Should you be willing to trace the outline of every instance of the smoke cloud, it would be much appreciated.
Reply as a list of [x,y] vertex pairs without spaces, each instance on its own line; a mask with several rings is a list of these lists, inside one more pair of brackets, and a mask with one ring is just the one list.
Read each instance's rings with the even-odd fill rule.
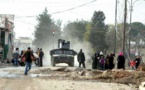
[[[73,38],[68,38],[70,39],[65,39],[66,41],[70,41],[70,49],[72,49],[78,53],[80,50],[81,49],[83,49],[84,55],[85,53],[86,61],[87,63],[88,61],[86,60],[90,60],[90,56],[92,55],[93,49],[92,49],[90,44],[89,43],[84,41],[80,41],[79,39]],[[42,48],[44,52],[44,58],[43,62],[44,66],[51,66],[51,60],[50,51],[53,50],[53,46],[55,50],[56,49],[58,48],[58,40],[56,39],[54,39],[54,42],[48,43],[49,42],[44,43],[43,47],[40,47],[38,48]],[[75,66],[78,66],[77,55],[75,57]]]

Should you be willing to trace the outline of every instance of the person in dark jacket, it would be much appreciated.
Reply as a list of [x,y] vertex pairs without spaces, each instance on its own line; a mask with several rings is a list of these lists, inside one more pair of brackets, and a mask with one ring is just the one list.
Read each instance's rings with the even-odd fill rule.
[[19,54],[19,48],[16,48],[16,50],[13,54],[13,56],[14,64],[13,62],[14,66],[18,66],[19,62],[18,60],[20,55]]
[[110,56],[108,54],[105,60],[105,70],[109,69],[109,60]]
[[39,60],[40,64],[40,67],[44,66],[43,65],[43,58],[44,54],[41,48],[39,54],[39,58],[40,62]]
[[135,60],[136,64],[136,70],[140,64],[141,60],[139,56],[137,56]]
[[118,57],[117,60],[118,61],[117,65],[117,69],[125,69],[125,57],[124,57],[122,52],[120,52]]
[[98,62],[97,60],[97,69],[100,69],[100,65],[99,60],[100,62],[101,56],[99,52],[97,55]]
[[30,47],[28,47],[28,50],[24,53],[23,57],[25,57],[26,62],[25,62],[26,64],[25,73],[23,74],[27,75],[29,70],[30,70],[32,65],[32,61],[34,58],[34,56],[32,52]]
[[113,69],[114,67],[114,62],[113,64],[114,60],[114,57],[112,53],[111,52],[109,59],[109,69]]
[[99,61],[97,57],[97,53],[96,52],[94,56],[93,56],[92,69],[97,69],[98,65],[98,61]]
[[84,68],[85,68],[85,56],[82,50],[83,49],[81,49],[77,56],[78,62],[79,62],[79,66],[80,68],[82,63]]

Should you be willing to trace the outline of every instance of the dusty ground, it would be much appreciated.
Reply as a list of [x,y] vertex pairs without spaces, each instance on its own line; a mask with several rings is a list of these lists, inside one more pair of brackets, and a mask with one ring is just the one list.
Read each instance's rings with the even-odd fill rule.
[[[44,67],[42,68],[33,66],[31,71],[29,72],[28,76],[23,75],[25,67],[16,67],[8,66],[10,67],[5,68],[7,67],[0,68],[0,90],[138,90],[131,85],[127,85],[115,83],[112,82],[112,83],[99,82],[98,80],[88,79],[85,75],[85,78],[83,74],[84,69],[77,69],[75,66],[74,68],[70,67]],[[97,72],[98,74],[103,72],[97,71]],[[92,75],[87,74],[90,76]],[[79,77],[77,76],[80,75]]]
[[1,78],[0,80],[2,83],[0,85],[0,90],[107,90],[105,89],[110,90],[134,90],[128,86],[119,84],[120,85],[116,84],[110,83],[112,84],[104,83],[88,81],[79,81],[63,80],[57,80],[49,79],[49,80],[47,79],[33,78],[27,76],[23,78],[15,78],[11,79],[5,78]]

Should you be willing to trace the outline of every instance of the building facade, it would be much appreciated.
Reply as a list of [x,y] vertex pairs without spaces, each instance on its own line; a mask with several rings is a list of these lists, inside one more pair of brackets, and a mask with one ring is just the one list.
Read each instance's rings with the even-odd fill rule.
[[27,50],[28,47],[32,47],[32,42],[33,42],[31,38],[27,37],[19,37],[19,39],[15,39],[14,42],[14,48],[19,48],[21,52],[21,50]]
[[14,26],[14,15],[4,14],[0,14],[0,55],[1,59],[6,60],[7,59],[11,59],[12,57],[14,42],[14,37],[13,32],[14,34],[13,30]]

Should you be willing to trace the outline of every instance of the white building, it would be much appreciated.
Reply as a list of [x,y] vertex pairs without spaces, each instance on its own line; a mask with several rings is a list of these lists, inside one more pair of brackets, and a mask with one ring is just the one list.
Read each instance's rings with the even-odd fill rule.
[[27,37],[20,37],[19,39],[15,39],[14,42],[14,48],[19,48],[21,52],[22,49],[23,50],[27,50],[28,47],[32,47],[32,42],[33,42],[31,38]]

